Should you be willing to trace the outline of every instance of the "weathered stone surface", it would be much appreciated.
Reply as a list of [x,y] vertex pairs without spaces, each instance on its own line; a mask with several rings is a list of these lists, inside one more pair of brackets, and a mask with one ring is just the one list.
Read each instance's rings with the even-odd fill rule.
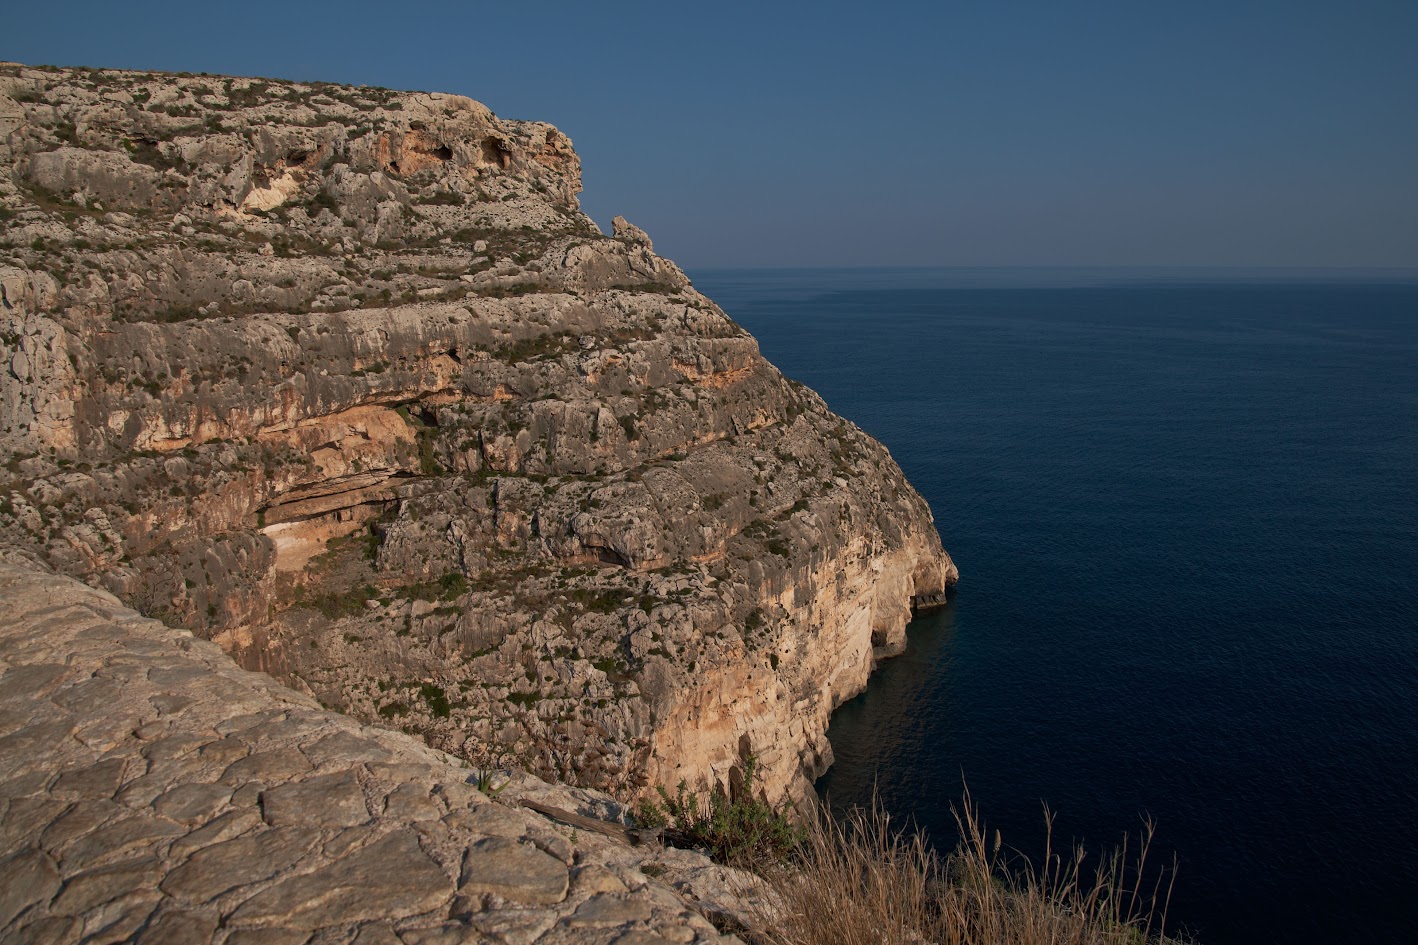
[[13,937],[8,940],[18,945],[61,945],[65,943],[77,941],[84,924],[81,921],[72,917],[48,916],[31,922],[23,923],[16,929]]
[[620,926],[649,919],[652,910],[646,901],[621,896],[611,893],[599,893],[580,905],[572,915],[565,920],[568,926],[574,928]]
[[394,930],[392,922],[382,921],[376,921],[361,925],[350,945],[402,945],[400,937]]
[[4,702],[21,704],[44,697],[53,691],[69,674],[68,668],[62,664],[39,664],[8,668],[0,677],[0,692],[5,693]]
[[143,856],[80,873],[66,880],[62,890],[49,907],[55,914],[77,916],[137,891],[149,890],[155,887],[162,874],[162,864],[156,857]]
[[295,781],[264,791],[261,795],[261,804],[264,818],[271,826],[308,826],[334,828],[355,826],[368,821],[369,815],[363,791],[351,770],[343,773],[308,778],[300,781]]
[[[69,660],[73,674],[8,673],[0,677],[0,700],[32,698],[36,685],[83,681],[113,671],[126,680],[108,711],[118,717],[152,704],[161,691],[186,708],[166,729],[143,738],[134,730],[102,753],[71,739],[40,746],[26,758],[29,773],[0,782],[0,942],[80,942],[338,942],[483,941],[553,943],[609,939],[630,929],[648,929],[684,943],[715,938],[714,930],[667,888],[648,883],[636,866],[647,857],[685,859],[664,878],[676,882],[710,866],[692,853],[621,846],[598,834],[567,840],[567,831],[515,805],[522,794],[616,818],[620,805],[591,791],[556,787],[517,771],[496,801],[465,783],[469,771],[407,735],[358,726],[232,665],[222,652],[125,610],[107,594],[34,568],[0,551],[0,650],[11,669]],[[304,745],[321,743],[334,730],[353,756],[385,759],[337,771],[328,757],[320,770],[291,761]],[[286,758],[286,763],[252,769],[273,783],[235,786],[210,780],[245,759]],[[105,790],[136,774],[118,790],[119,800],[74,795]],[[228,714],[232,702],[249,707],[238,718]],[[29,629],[43,625],[43,635],[29,640]],[[234,806],[245,791],[252,807]]]
[[27,909],[37,904],[48,902],[59,889],[60,879],[58,870],[52,859],[41,851],[30,849],[13,854],[0,862],[0,876],[4,876],[4,882],[0,886],[0,928],[6,926]]
[[149,816],[125,813],[121,818],[108,822],[62,847],[59,854],[61,862],[66,870],[89,869],[135,855],[181,835],[184,831],[180,827]]
[[436,927],[408,929],[399,934],[393,941],[406,945],[480,945],[487,940],[475,930],[462,923],[448,923]]
[[412,831],[399,830],[340,860],[308,874],[289,877],[244,903],[232,914],[231,921],[238,925],[277,925],[288,928],[308,929],[378,918],[395,919],[431,910],[447,902],[451,895],[445,873],[420,849]]
[[341,731],[333,733],[308,746],[302,746],[302,751],[312,765],[320,768],[330,765],[346,766],[363,762],[382,762],[388,760],[391,754],[380,746],[370,744],[353,733]]
[[314,848],[319,836],[317,832],[303,828],[284,828],[258,832],[213,844],[195,852],[181,865],[172,870],[162,882],[162,890],[178,899],[201,902],[213,899],[229,890],[270,878],[292,866]]
[[278,783],[309,771],[311,766],[302,753],[292,745],[271,750],[258,752],[236,760],[221,774],[223,783],[237,785],[253,782],[263,784]]
[[210,820],[225,807],[232,797],[233,789],[227,785],[184,783],[175,786],[154,800],[154,810],[160,816],[186,824],[204,823]]
[[250,810],[233,810],[220,815],[208,823],[175,841],[169,850],[169,854],[176,858],[181,858],[189,855],[193,852],[237,836],[259,827],[262,822],[258,814]]
[[516,909],[512,910],[496,910],[472,917],[470,924],[477,930],[491,937],[492,941],[505,942],[509,945],[529,945],[533,943],[553,940],[556,933],[552,930],[558,918],[554,912],[544,909]]
[[312,938],[309,932],[283,928],[247,928],[230,930],[221,945],[303,945]]
[[615,938],[612,945],[673,945],[676,940],[663,937],[647,931],[631,930]]
[[145,925],[134,937],[134,945],[184,945],[210,941],[216,931],[219,919],[215,912],[200,912],[174,909],[163,912]]
[[463,859],[459,892],[463,894],[489,893],[527,904],[552,904],[564,900],[568,889],[569,875],[565,864],[528,843],[501,837],[492,837],[480,841],[469,848]]
[[56,796],[73,796],[83,798],[112,798],[122,783],[127,763],[122,759],[110,759],[77,770],[65,772],[59,776],[52,789]]
[[626,891],[626,885],[621,879],[603,865],[592,863],[580,867],[575,870],[572,879],[573,884],[577,891],[589,894],[600,893],[618,893]]
[[443,816],[445,812],[442,804],[435,800],[430,790],[423,786],[406,783],[399,786],[386,797],[384,805],[383,816],[387,818],[416,822],[434,820]]

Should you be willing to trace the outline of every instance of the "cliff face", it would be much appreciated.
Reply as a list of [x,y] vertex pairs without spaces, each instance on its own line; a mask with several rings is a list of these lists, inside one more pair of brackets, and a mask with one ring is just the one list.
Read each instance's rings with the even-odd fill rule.
[[549,775],[632,795],[658,782],[729,783],[745,753],[757,754],[768,795],[801,794],[830,760],[824,733],[831,708],[862,687],[875,657],[899,647],[913,604],[935,602],[956,576],[925,505],[884,449],[762,358],[754,341],[623,219],[606,238],[577,207],[581,167],[568,139],[546,123],[506,121],[462,96],[239,79],[1,66],[0,82],[0,539],[116,594],[142,611],[216,641],[248,668],[261,668],[355,716],[405,728],[465,758],[500,754]]

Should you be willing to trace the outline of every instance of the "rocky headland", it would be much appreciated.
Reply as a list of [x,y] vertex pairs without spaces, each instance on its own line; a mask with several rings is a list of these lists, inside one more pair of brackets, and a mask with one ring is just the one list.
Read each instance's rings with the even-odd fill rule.
[[[412,733],[451,758],[498,762],[630,800],[661,784],[732,785],[752,754],[767,798],[803,797],[832,757],[824,735],[831,710],[863,687],[875,660],[899,650],[912,609],[937,603],[957,576],[926,506],[883,447],[763,359],[754,340],[621,218],[607,237],[579,210],[580,162],[567,137],[546,123],[505,120],[464,96],[266,80],[0,65],[0,542],[34,562],[28,581],[80,580],[195,640],[182,644],[210,663],[219,650],[291,688],[262,698],[350,717],[319,723],[365,745],[386,738],[352,720]],[[371,756],[355,780],[372,814],[396,789]],[[214,727],[229,684],[181,696],[209,702]],[[335,838],[292,840],[295,857]],[[99,769],[124,784],[128,761]],[[182,805],[217,803],[195,789]]]

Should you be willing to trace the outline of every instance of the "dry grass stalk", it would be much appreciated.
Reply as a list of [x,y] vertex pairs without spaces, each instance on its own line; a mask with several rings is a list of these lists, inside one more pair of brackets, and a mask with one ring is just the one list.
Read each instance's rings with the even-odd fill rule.
[[1020,855],[1005,856],[997,831],[991,840],[968,793],[954,813],[962,840],[954,852],[944,858],[934,851],[919,830],[897,830],[879,803],[838,820],[823,812],[810,819],[801,862],[766,872],[774,906],[755,915],[759,941],[773,945],[895,945],[900,942],[939,945],[1141,945],[1146,942],[1175,942],[1164,933],[1167,903],[1176,867],[1158,872],[1149,887],[1146,876],[1153,826],[1149,821],[1135,845],[1129,841],[1088,870],[1084,848],[1076,845],[1066,858],[1053,850],[1053,816],[1046,810],[1046,855],[1038,869]]

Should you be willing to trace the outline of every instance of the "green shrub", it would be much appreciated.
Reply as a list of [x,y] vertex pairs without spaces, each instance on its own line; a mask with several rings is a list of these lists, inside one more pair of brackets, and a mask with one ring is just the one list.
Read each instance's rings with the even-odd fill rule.
[[438,601],[451,602],[466,594],[470,587],[467,577],[458,572],[448,572],[435,581],[420,582],[408,585],[401,589],[401,596],[432,602]]
[[322,209],[328,210],[338,216],[339,214],[339,205],[334,196],[323,190],[316,193],[309,201],[311,208],[317,213]]
[[328,619],[332,620],[364,613],[367,609],[366,602],[379,596],[377,590],[369,583],[342,593],[326,593],[307,600],[304,596],[304,588],[298,589],[295,604],[299,606],[312,607]]
[[456,572],[449,572],[438,580],[442,598],[451,601],[465,594],[468,589],[468,581],[463,574]]
[[442,475],[444,471],[436,456],[435,449],[434,435],[420,431],[417,441],[418,445],[420,475],[428,477],[434,477]]
[[436,718],[448,718],[451,711],[451,705],[443,689],[431,683],[423,683],[420,688],[420,694]]
[[618,419],[628,441],[637,441],[639,437],[637,422],[637,417],[633,415],[620,416]]
[[632,597],[631,592],[621,589],[606,589],[598,591],[587,588],[576,588],[570,592],[569,597],[587,611],[607,615],[614,613],[622,607]]
[[732,797],[721,788],[716,788],[705,798],[689,790],[682,780],[673,795],[662,785],[656,787],[661,800],[642,802],[636,813],[637,824],[647,827],[664,827],[666,840],[675,846],[691,848],[707,848],[714,860],[724,864],[749,865],[783,862],[790,858],[805,839],[805,832],[788,815],[787,811],[754,796],[753,787],[757,764],[756,757],[750,756],[744,760],[742,788]]

